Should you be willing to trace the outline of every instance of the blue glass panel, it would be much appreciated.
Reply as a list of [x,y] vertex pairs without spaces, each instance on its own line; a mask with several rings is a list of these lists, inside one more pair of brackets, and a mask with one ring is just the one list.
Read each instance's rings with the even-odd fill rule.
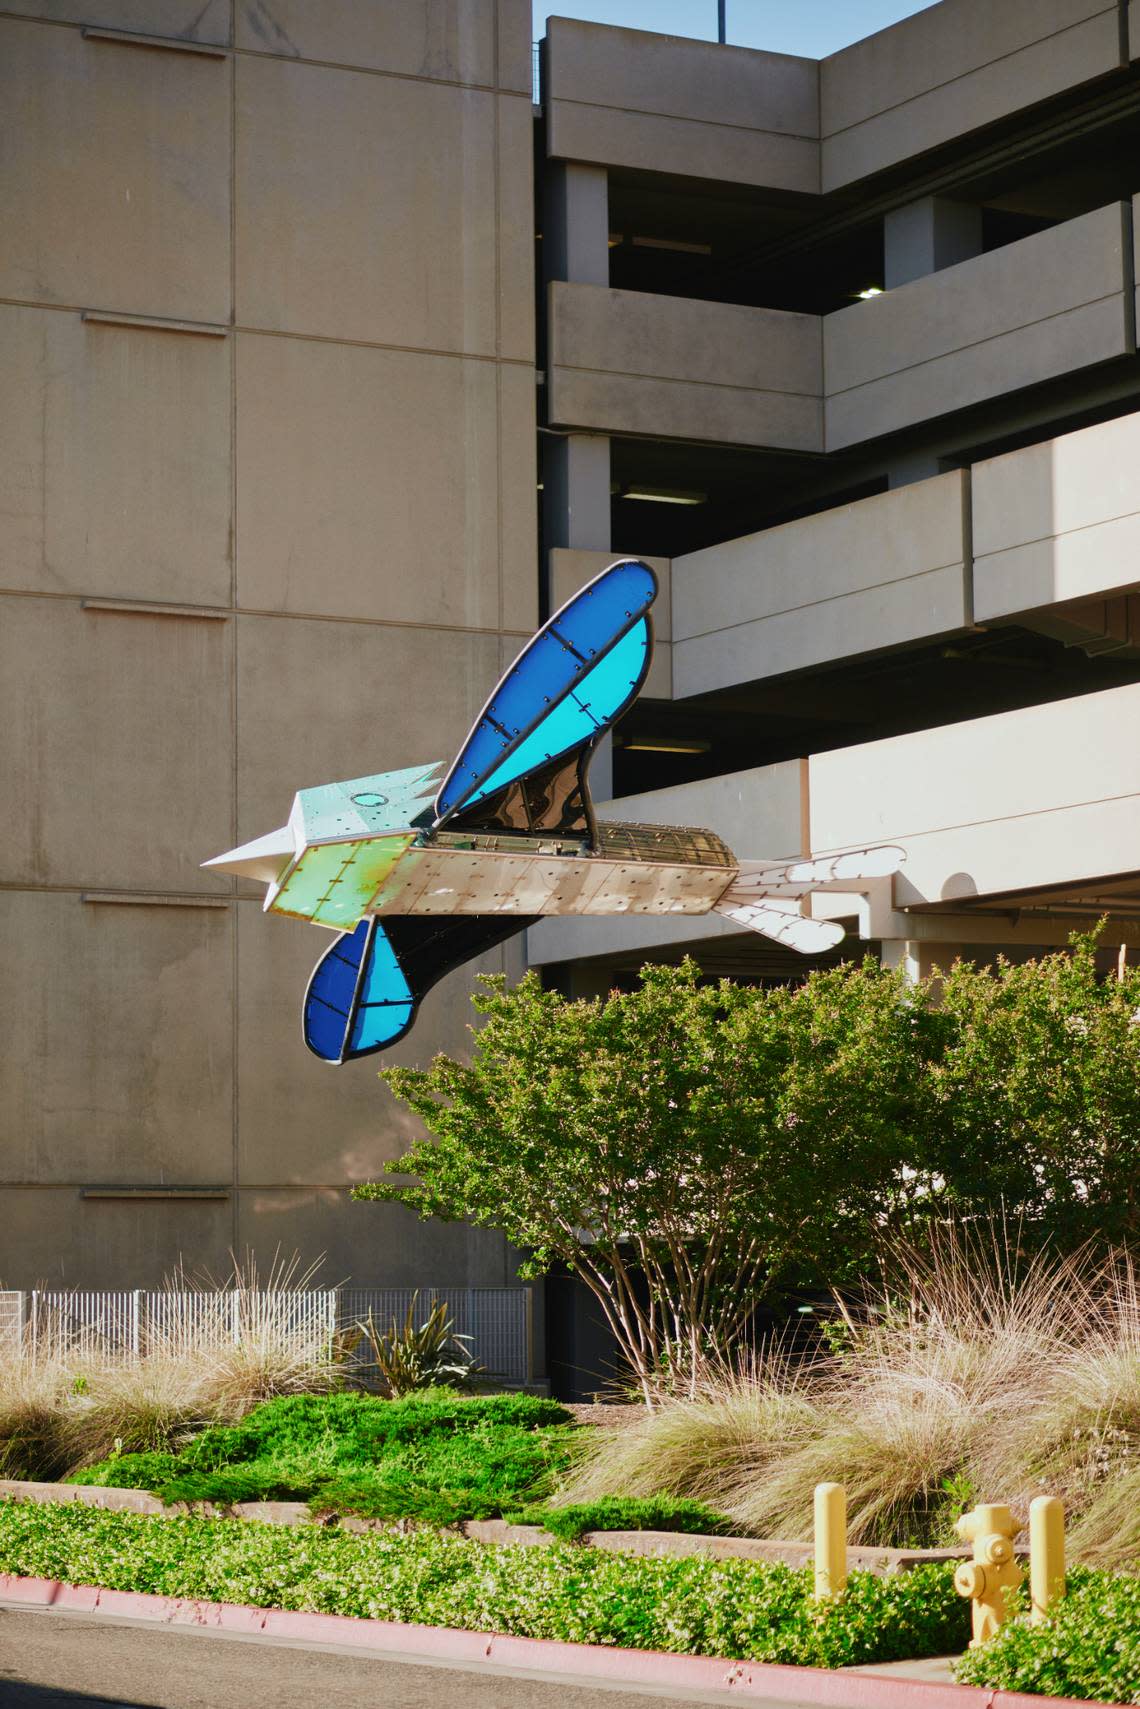
[[341,934],[316,966],[306,993],[303,1012],[303,1029],[306,1045],[324,1061],[338,1063],[400,1037],[411,1021],[413,1002],[411,992],[383,928],[377,920],[363,919],[351,933]]
[[371,953],[366,957],[359,1004],[346,1059],[369,1050],[373,1050],[399,1036],[410,1022],[413,1006],[412,993],[389,940],[379,922],[374,922],[375,929]]
[[[539,631],[504,676],[440,789],[435,808],[440,818],[532,769],[535,764],[585,741],[618,716],[633,695],[649,644],[649,630],[642,620],[657,593],[657,580],[647,565],[634,561],[613,565],[580,592]],[[613,641],[635,625],[642,631],[641,658],[621,697],[615,697],[609,678],[593,682],[594,661],[610,647],[617,654],[625,643]],[[549,708],[558,725],[532,733],[501,767],[497,763],[505,750]],[[576,715],[565,702],[571,694],[582,702]],[[624,661],[613,668],[619,677],[626,668]],[[517,753],[529,756],[516,766]]]
[[474,802],[592,738],[614,721],[637,691],[649,646],[648,626],[643,619],[584,677],[580,683],[467,799]]

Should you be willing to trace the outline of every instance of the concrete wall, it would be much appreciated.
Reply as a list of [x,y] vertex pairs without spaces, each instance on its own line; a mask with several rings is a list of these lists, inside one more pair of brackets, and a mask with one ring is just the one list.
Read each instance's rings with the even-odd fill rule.
[[902,162],[1112,71],[1125,60],[1121,48],[1121,7],[1113,0],[1001,0],[944,0],[821,61],[821,187],[825,193]]
[[[297,1019],[307,973],[329,939],[263,915],[250,887],[199,871],[200,860],[280,823],[296,787],[451,754],[537,613],[533,328],[533,213],[529,11],[523,0],[243,1],[231,5],[170,0],[43,0],[0,8],[0,217],[6,234],[0,268],[0,717],[8,734],[0,901],[6,957],[0,1102],[3,1281],[151,1286],[179,1256],[223,1270],[230,1247],[327,1252],[329,1279],[474,1283],[507,1279],[503,1243],[458,1227],[419,1228],[399,1207],[351,1206],[346,1189],[399,1151],[411,1129],[366,1062],[334,1074],[303,1051]],[[473,967],[431,993],[399,1061],[463,1048]],[[84,1201],[83,1187],[217,1187],[216,1200]],[[169,36],[169,49],[83,36],[80,25]],[[521,967],[515,947],[479,965]]]
[[827,316],[823,321],[827,449],[837,450],[1132,351],[1135,345],[1129,204],[1113,204]]
[[1071,884],[1135,869],[1140,832],[1140,749],[1132,733],[1140,713],[1140,686],[1130,686],[813,756],[810,762],[810,819],[812,848],[818,850],[895,840],[905,843],[908,863],[894,882],[896,898],[902,906]]
[[813,60],[553,17],[546,28],[547,152],[553,157],[805,192],[819,191],[818,67]]
[[967,474],[955,472],[673,559],[673,688],[679,698],[933,636],[962,626],[968,621]]
[[1140,583],[1140,414],[1132,414],[973,465],[973,509],[975,613],[979,621],[999,620],[1063,602],[1116,595]]
[[805,451],[822,451],[820,317],[555,281],[550,287],[548,391],[551,423],[662,437],[677,437]]

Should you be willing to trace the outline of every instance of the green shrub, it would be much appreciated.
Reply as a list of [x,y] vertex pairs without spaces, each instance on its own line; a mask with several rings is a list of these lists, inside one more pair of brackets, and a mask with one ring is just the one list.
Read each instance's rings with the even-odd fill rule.
[[114,1488],[149,1489],[175,1475],[181,1462],[178,1455],[168,1452],[122,1453],[71,1473],[66,1481],[79,1484]]
[[740,1560],[642,1558],[557,1544],[545,1549],[487,1547],[441,1532],[350,1534],[323,1527],[281,1527],[195,1517],[156,1519],[73,1506],[0,1503],[0,1570],[125,1590],[610,1645],[831,1667],[945,1653],[960,1648],[966,1637],[966,1605],[953,1590],[951,1572],[941,1564],[890,1578],[854,1572],[841,1602],[820,1607],[811,1600],[811,1572]]
[[1007,1623],[993,1640],[965,1655],[955,1669],[959,1682],[1051,1696],[1132,1704],[1140,1701],[1140,1577],[1077,1567],[1068,1574],[1068,1594],[1041,1625],[1032,1626],[1025,1615]]
[[552,1493],[554,1474],[565,1470],[573,1451],[568,1413],[556,1403],[526,1394],[466,1398],[440,1389],[390,1401],[354,1394],[285,1397],[256,1408],[240,1424],[206,1429],[178,1455],[122,1455],[91,1468],[81,1481],[149,1489],[166,1502],[212,1502],[224,1505],[251,1500],[300,1500],[322,1513],[355,1513],[379,1519],[413,1519],[442,1526],[491,1515]]
[[564,1541],[575,1542],[591,1531],[661,1531],[708,1535],[733,1535],[736,1529],[727,1517],[701,1502],[659,1496],[655,1497],[613,1497],[561,1506],[537,1505],[504,1515],[510,1523],[538,1525]]

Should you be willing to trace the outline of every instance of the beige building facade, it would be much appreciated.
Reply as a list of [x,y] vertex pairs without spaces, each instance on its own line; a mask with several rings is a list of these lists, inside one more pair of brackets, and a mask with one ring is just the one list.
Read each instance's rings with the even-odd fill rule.
[[[366,1062],[332,1073],[300,1046],[299,1001],[324,937],[262,914],[258,886],[202,872],[199,862],[281,823],[296,788],[452,756],[498,674],[542,616],[619,553],[648,557],[661,578],[654,673],[594,775],[612,817],[709,825],[743,857],[782,857],[894,841],[908,852],[901,876],[813,904],[847,923],[850,945],[919,973],[957,953],[1030,955],[1107,911],[1111,944],[1140,944],[1140,559],[1140,413],[1134,199],[1140,192],[1140,30],[1123,0],[947,0],[822,62],[552,18],[534,87],[529,4],[510,0],[29,0],[0,10],[0,674],[6,809],[0,856],[4,1050],[0,1082],[0,1282],[152,1287],[177,1260],[223,1272],[230,1250],[326,1255],[325,1278],[367,1285],[495,1285],[515,1278],[499,1238],[349,1199],[349,1188],[398,1154],[411,1129]],[[656,954],[759,980],[799,977],[800,960],[723,922],[549,921],[434,988],[396,1062],[464,1049],[474,973],[536,965],[568,991],[604,990]]]

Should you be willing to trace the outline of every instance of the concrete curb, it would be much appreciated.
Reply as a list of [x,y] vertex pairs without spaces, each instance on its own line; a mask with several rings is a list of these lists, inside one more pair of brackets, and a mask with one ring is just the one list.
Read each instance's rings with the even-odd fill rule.
[[167,1626],[185,1626],[269,1636],[298,1643],[329,1644],[443,1662],[480,1663],[521,1670],[688,1691],[724,1690],[743,1700],[829,1706],[833,1709],[1113,1709],[1107,1705],[855,1672],[747,1662],[516,1637],[334,1615],[243,1607],[0,1574],[0,1602],[26,1607],[147,1620]]

